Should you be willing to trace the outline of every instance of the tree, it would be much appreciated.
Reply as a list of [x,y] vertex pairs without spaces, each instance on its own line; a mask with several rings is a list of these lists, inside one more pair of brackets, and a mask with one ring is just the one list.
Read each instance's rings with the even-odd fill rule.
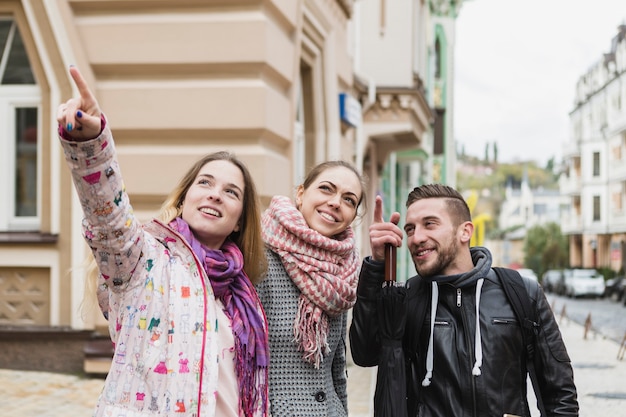
[[498,146],[496,141],[494,141],[493,146],[493,162],[497,164],[498,162]]
[[527,267],[532,269],[540,276],[549,269],[560,269],[568,266],[569,254],[569,244],[568,240],[561,232],[560,226],[556,223],[552,222],[541,226],[534,226],[527,231],[524,243],[524,262]]

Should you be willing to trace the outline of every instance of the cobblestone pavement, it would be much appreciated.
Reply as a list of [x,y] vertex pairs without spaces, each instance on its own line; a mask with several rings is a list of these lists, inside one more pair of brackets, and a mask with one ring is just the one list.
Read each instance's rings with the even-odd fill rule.
[[[618,360],[619,344],[592,332],[588,333],[585,340],[583,326],[566,319],[561,324],[561,330],[573,364],[581,409],[580,417],[611,416],[626,416],[626,359]],[[91,417],[95,402],[103,385],[103,380],[96,378],[83,378],[71,375],[26,371],[0,370],[0,414],[4,416],[21,417]],[[361,368],[349,363],[348,370],[348,388],[350,417],[371,417],[373,396],[376,373],[375,368]],[[539,416],[536,410],[532,416]]]

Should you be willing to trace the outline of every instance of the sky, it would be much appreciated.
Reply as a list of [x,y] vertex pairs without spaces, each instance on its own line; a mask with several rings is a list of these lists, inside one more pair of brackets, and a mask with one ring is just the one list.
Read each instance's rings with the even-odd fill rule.
[[626,0],[465,0],[456,22],[456,34],[454,80],[454,133],[458,149],[464,148],[466,154],[484,157],[486,144],[497,142],[499,162],[537,161],[542,167],[553,156],[557,163],[561,161],[563,145],[569,140],[569,114],[573,109],[575,87],[578,79],[608,52],[619,25],[626,24]]

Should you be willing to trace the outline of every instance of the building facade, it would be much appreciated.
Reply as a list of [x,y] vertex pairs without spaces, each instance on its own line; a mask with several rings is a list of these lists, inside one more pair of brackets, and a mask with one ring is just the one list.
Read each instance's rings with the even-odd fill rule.
[[[310,167],[324,160],[343,159],[352,162],[369,178],[370,209],[376,194],[385,196],[385,215],[396,209],[404,215],[404,198],[413,187],[434,180],[454,185],[455,161],[452,121],[454,22],[462,1],[449,0],[356,1],[352,0],[123,0],[8,0],[0,3],[0,148],[1,192],[7,204],[0,207],[0,344],[4,351],[25,350],[21,340],[42,340],[42,334],[50,334],[49,339],[90,338],[94,329],[106,333],[106,324],[84,285],[89,251],[81,235],[82,214],[56,135],[56,107],[77,93],[67,70],[71,64],[79,67],[98,100],[112,128],[123,175],[136,215],[142,220],[150,219],[188,166],[206,153],[225,149],[235,152],[251,169],[264,206],[277,194],[292,196]],[[363,256],[369,255],[368,227],[374,212],[370,210],[356,228]],[[399,278],[413,274],[413,266],[406,250],[398,251]],[[16,361],[17,355],[4,355],[4,367]],[[42,360],[35,369],[49,370]]]
[[[322,160],[345,159],[363,167],[365,143],[357,147],[357,126],[342,122],[340,95],[355,96],[353,19],[354,0],[239,0],[217,1],[195,0],[8,0],[0,2],[0,147],[2,178],[0,192],[5,203],[0,208],[0,329],[89,331],[104,324],[99,313],[84,307],[96,302],[85,297],[85,267],[89,252],[80,233],[82,214],[57,140],[56,109],[60,103],[77,94],[67,70],[70,65],[78,66],[95,94],[113,130],[122,172],[136,215],[143,220],[151,218],[185,170],[204,154],[223,149],[233,151],[245,161],[253,174],[264,205],[277,193],[291,196],[309,168]],[[14,331],[3,343],[19,337]]]
[[626,258],[626,25],[620,25],[612,41],[610,50],[577,81],[574,108],[570,114],[570,139],[564,150],[565,171],[560,180],[560,192],[570,198],[570,212],[561,220],[562,231],[569,236],[570,262],[572,266],[610,269],[617,272],[623,272]]
[[[359,133],[365,138],[360,142],[366,145],[364,166],[372,181],[371,193],[383,195],[385,217],[397,210],[404,219],[406,197],[414,187],[429,182],[440,182],[455,186],[456,156],[453,135],[453,83],[455,24],[462,2],[451,0],[432,0],[426,1],[404,0],[391,2],[381,1],[357,2],[355,6],[355,20],[360,28],[355,59],[356,82],[363,105],[363,127]],[[398,251],[398,279],[402,280],[415,274],[415,269],[407,251],[402,249]]]

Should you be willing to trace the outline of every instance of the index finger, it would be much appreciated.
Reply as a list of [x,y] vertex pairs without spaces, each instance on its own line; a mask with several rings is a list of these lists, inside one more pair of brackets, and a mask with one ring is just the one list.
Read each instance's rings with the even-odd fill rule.
[[383,215],[383,206],[382,197],[380,196],[376,196],[375,201],[375,205],[373,218],[373,222],[376,223],[380,223],[384,222]]
[[95,100],[85,80],[80,72],[77,67],[71,66],[69,70],[70,74],[71,75],[78,90],[82,99],[85,100],[89,100],[93,101]]

